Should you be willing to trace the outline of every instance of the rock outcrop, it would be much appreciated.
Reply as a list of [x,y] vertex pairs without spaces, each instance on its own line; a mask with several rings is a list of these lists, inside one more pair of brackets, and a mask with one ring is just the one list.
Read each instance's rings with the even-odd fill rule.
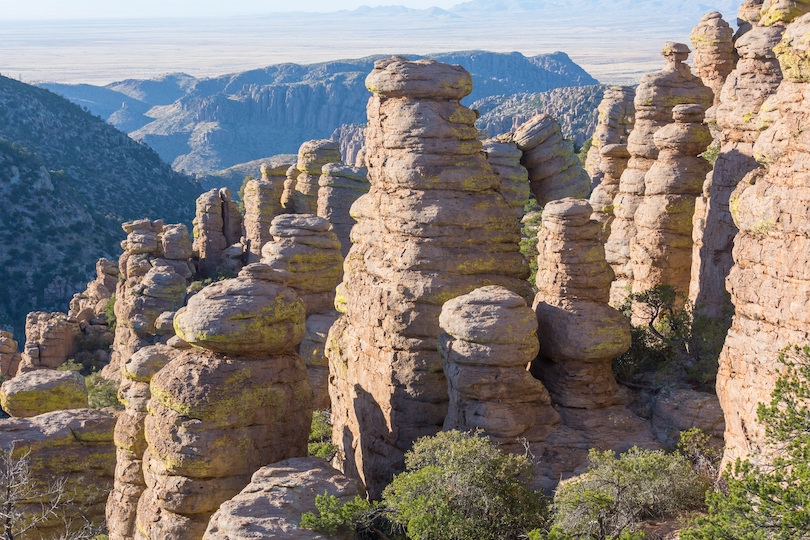
[[319,181],[323,166],[329,163],[339,163],[341,159],[339,141],[325,140],[314,140],[303,143],[299,149],[297,166],[298,174],[293,195],[293,202],[295,213],[316,215],[318,211],[318,201]]
[[488,165],[474,126],[476,114],[458,102],[471,91],[471,77],[463,68],[425,60],[412,62],[400,56],[377,61],[365,84],[374,94],[369,100],[366,156],[371,190],[354,204],[352,211],[358,222],[352,231],[353,244],[345,263],[344,294],[338,303],[346,313],[331,328],[326,348],[330,364],[330,393],[333,409],[333,438],[339,449],[337,461],[347,475],[361,478],[374,498],[403,465],[403,455],[416,438],[436,433],[443,424],[448,404],[447,386],[436,347],[441,306],[450,299],[486,285],[501,285],[528,298],[528,264],[519,252],[519,228],[513,212],[499,191],[500,179]]
[[642,293],[658,285],[670,285],[685,296],[689,291],[691,268],[692,244],[692,223],[696,198],[702,191],[703,182],[712,165],[700,156],[711,142],[711,135],[708,127],[703,124],[705,110],[699,105],[678,105],[672,110],[675,122],[658,130],[653,137],[659,152],[657,160],[645,175],[645,186],[644,197],[636,212],[634,220],[637,231],[630,248],[633,277],[633,293]]
[[330,231],[330,224],[326,219],[312,215],[302,215],[284,214],[273,220],[270,230],[273,240],[264,246],[262,263],[288,274],[287,286],[294,290],[305,303],[307,315],[316,313],[332,311],[334,307],[335,289],[341,278],[343,259],[340,242],[334,232]]
[[531,191],[540,206],[544,206],[547,202],[568,197],[587,198],[590,194],[590,177],[583,168],[578,157],[574,152],[573,141],[563,138],[559,123],[548,114],[538,114],[516,129],[511,138],[523,153],[521,163],[528,171]]
[[18,372],[24,372],[42,369],[56,369],[75,353],[77,347],[80,330],[78,322],[63,313],[32,312],[26,316],[26,341]]
[[364,168],[347,166],[337,163],[328,163],[322,167],[322,173],[319,180],[317,215],[329,221],[341,244],[341,252],[345,258],[351,246],[350,233],[352,228],[356,222],[350,214],[350,209],[353,203],[361,196],[369,191],[370,187],[367,177],[368,171]]
[[262,466],[289,458],[305,456],[312,413],[312,396],[304,363],[295,351],[304,335],[305,306],[295,293],[284,285],[286,275],[260,263],[245,266],[237,278],[212,284],[191,299],[188,306],[179,310],[174,319],[177,337],[195,346],[175,355],[150,381],[151,394],[144,423],[147,448],[143,456],[143,471],[147,487],[138,501],[135,539],[190,540],[202,538],[210,517],[220,505],[240,492],[250,481],[251,475]]
[[521,164],[522,153],[515,143],[510,141],[501,141],[497,139],[488,139],[483,142],[483,150],[486,154],[488,162],[494,171],[500,176],[501,182],[500,190],[519,221],[525,215],[525,207],[531,194],[528,172]]
[[764,430],[757,420],[757,403],[767,402],[782,368],[778,361],[779,351],[790,345],[802,346],[810,343],[810,312],[808,308],[810,235],[807,209],[810,204],[810,105],[810,48],[807,37],[810,32],[810,14],[804,14],[788,26],[780,43],[774,48],[784,77],[775,94],[766,101],[760,112],[760,122],[768,126],[754,144],[754,154],[765,167],[748,174],[731,195],[730,204],[733,219],[739,230],[734,242],[734,264],[726,282],[736,312],[720,357],[717,390],[726,419],[726,462],[762,448]]
[[84,314],[89,313],[96,317],[104,315],[106,306],[111,297],[115,294],[120,273],[116,263],[105,258],[100,258],[96,264],[96,279],[88,283],[85,291],[76,294],[71,301],[68,317],[78,319],[86,319]]
[[644,195],[644,177],[659,155],[653,136],[662,127],[672,122],[672,110],[678,104],[697,104],[705,109],[712,105],[713,98],[711,90],[703,85],[699,78],[693,75],[688,65],[684,63],[690,51],[686,45],[668,42],[662,51],[667,64],[663,71],[645,75],[637,89],[634,101],[636,114],[634,127],[628,138],[628,150],[631,156],[627,168],[621,176],[618,194],[614,200],[613,209],[615,218],[611,225],[610,235],[605,247],[607,261],[612,267],[616,276],[611,289],[611,301],[614,305],[621,304],[632,289],[633,277],[630,255],[630,244],[636,233],[634,219],[636,211]]
[[566,407],[591,409],[622,403],[612,369],[612,361],[630,348],[630,328],[627,319],[619,312],[608,305],[613,272],[605,260],[604,247],[600,239],[601,223],[590,219],[592,208],[586,200],[564,199],[547,204],[542,216],[543,227],[538,234],[538,253],[537,293],[533,306],[539,322],[540,353],[531,370],[545,384],[554,402]]
[[725,282],[733,263],[732,252],[734,238],[738,231],[732,218],[729,203],[731,194],[743,177],[759,166],[754,157],[754,144],[760,134],[760,109],[767,98],[775,92],[782,79],[782,71],[773,49],[779,42],[784,31],[784,25],[765,26],[759,23],[762,4],[747,2],[740,8],[741,34],[736,38],[735,45],[739,59],[734,70],[728,76],[720,94],[720,101],[715,111],[720,149],[713,170],[704,184],[702,196],[698,198],[693,225],[694,246],[690,298],[708,316],[719,317],[730,308]]
[[249,247],[248,263],[260,262],[261,256],[261,250],[265,243],[271,240],[269,230],[272,219],[283,213],[282,199],[288,166],[283,163],[275,167],[265,164],[261,166],[262,178],[248,181],[244,188],[243,200],[245,209],[244,224],[244,236]]
[[[46,413],[30,418],[0,419],[0,448],[13,451],[11,456],[17,460],[27,456],[31,477],[45,485],[55,479],[64,480],[64,493],[72,495],[72,506],[81,510],[81,514],[69,508],[65,517],[76,525],[83,526],[87,517],[95,527],[101,528],[104,524],[104,506],[108,493],[112,487],[115,464],[115,448],[113,442],[114,417],[106,412],[88,409],[73,409]],[[65,533],[65,523],[60,515],[39,524],[37,538],[58,538]],[[39,500],[23,501],[20,506],[34,514],[41,514],[42,508]]]
[[694,68],[696,73],[706,87],[710,88],[714,95],[713,105],[719,104],[721,91],[727,77],[735,67],[735,58],[734,47],[732,42],[733,32],[728,23],[724,20],[719,12],[712,12],[703,16],[700,22],[691,32],[690,39],[695,48],[694,61]]
[[309,383],[313,393],[313,409],[331,409],[331,404],[328,387],[329,382],[329,365],[326,357],[325,346],[330,328],[341,315],[337,312],[331,312],[317,313],[309,316],[306,321],[306,332],[300,344],[299,351],[306,365]]
[[114,309],[116,320],[115,339],[110,363],[102,372],[105,377],[119,381],[121,366],[140,348],[154,344],[162,339],[156,327],[158,317],[165,312],[172,312],[182,307],[185,301],[187,283],[194,273],[194,266],[189,259],[192,252],[191,240],[184,225],[165,225],[161,222],[144,219],[122,225],[128,235],[122,246],[124,252],[119,259],[119,278]]
[[193,232],[194,238],[193,249],[199,258],[199,274],[204,277],[213,277],[219,270],[238,271],[241,266],[241,259],[242,251],[235,247],[240,241],[242,234],[242,217],[235,202],[231,198],[231,192],[228,188],[214,189],[204,193],[196,201],[196,214],[193,224]]
[[559,414],[553,409],[547,389],[526,369],[540,351],[537,333],[538,320],[534,312],[522,297],[502,287],[491,286],[479,288],[470,293],[453,299],[444,304],[439,320],[442,331],[439,337],[439,346],[448,383],[449,407],[444,423],[444,430],[456,429],[463,431],[482,429],[504,448],[511,448],[522,438],[530,442],[544,440],[554,426],[560,422]]
[[593,145],[589,153],[589,161],[593,152],[594,167],[588,171],[594,181],[598,182],[590,196],[589,201],[594,210],[593,219],[609,225],[613,218],[613,202],[619,190],[620,178],[627,166],[630,155],[627,149],[628,137],[633,128],[635,120],[634,96],[635,89],[627,87],[615,86],[607,90],[598,108],[598,123],[592,139]]
[[722,448],[725,424],[723,413],[717,395],[688,389],[665,389],[656,396],[651,419],[654,432],[658,441],[667,448],[676,448],[680,439],[680,433],[696,427],[709,436],[709,444],[717,448]]
[[[363,493],[359,485],[328,465],[323,459],[309,457],[288,459],[260,469],[252,476],[250,484],[237,495],[223,504],[212,517],[203,538],[207,540],[250,540],[259,538],[267,540],[327,540],[324,534],[298,528],[303,513],[316,511],[315,498],[326,494],[336,497],[341,504],[351,501],[354,497]],[[328,537],[329,539],[351,540],[355,535],[351,532]]]
[[60,371],[45,369],[21,374],[3,383],[0,387],[0,407],[12,417],[31,417],[50,412],[71,409],[82,409],[88,407],[88,393],[82,376],[72,371]]
[[142,348],[130,357],[122,369],[122,380],[118,391],[119,399],[125,406],[125,410],[119,415],[115,425],[114,438],[116,449],[115,481],[106,506],[106,521],[110,540],[132,540],[135,535],[135,521],[138,501],[146,486],[143,467],[143,457],[147,447],[144,422],[148,413],[147,406],[151,396],[150,387],[151,378],[166,365],[177,351],[163,345],[157,345]]
[[8,377],[16,374],[21,360],[21,356],[18,350],[18,343],[13,338],[13,334],[4,330],[0,330],[0,375]]

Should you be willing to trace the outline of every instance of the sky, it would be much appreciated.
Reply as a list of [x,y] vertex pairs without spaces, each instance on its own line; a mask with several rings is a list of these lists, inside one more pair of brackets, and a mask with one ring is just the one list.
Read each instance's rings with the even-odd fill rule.
[[206,17],[226,15],[235,16],[239,15],[297,11],[326,12],[357,8],[364,5],[374,6],[398,4],[417,9],[422,9],[435,6],[448,9],[464,0],[392,0],[386,1],[360,0],[158,0],[0,0],[0,20],[41,20],[131,18],[187,17],[191,14],[200,17]]

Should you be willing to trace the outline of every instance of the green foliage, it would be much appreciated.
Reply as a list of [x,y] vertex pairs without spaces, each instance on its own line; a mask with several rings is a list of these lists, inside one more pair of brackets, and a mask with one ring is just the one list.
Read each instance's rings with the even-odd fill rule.
[[581,148],[577,152],[577,156],[579,159],[582,166],[585,167],[589,150],[593,147],[593,139],[589,138],[585,140]]
[[547,520],[547,504],[543,495],[528,488],[532,466],[526,457],[501,453],[488,438],[478,433],[473,434],[448,431],[416,440],[412,450],[405,454],[406,471],[396,476],[393,481],[384,491],[383,500],[394,522],[402,526],[411,540],[515,539],[531,530],[543,527]]
[[116,295],[114,292],[111,297],[105,306],[104,311],[105,316],[109,329],[109,331],[114,333],[116,328],[116,316],[114,311],[116,299]]
[[324,492],[324,494],[316,496],[315,503],[318,513],[308,512],[302,515],[300,522],[300,528],[324,533],[332,537],[340,532],[354,532],[366,522],[375,512],[380,507],[380,503],[371,503],[357,495],[353,500],[343,503],[337,497]]
[[710,444],[710,436],[697,427],[694,427],[680,433],[680,438],[677,448],[678,452],[690,461],[695,472],[708,483],[714,483],[718,477],[719,471],[719,465],[722,458],[722,448],[715,447]]
[[329,410],[315,410],[313,414],[311,427],[311,431],[308,441],[308,455],[313,456],[320,457],[329,461],[333,458],[337,451],[337,449],[331,441],[332,431],[331,414]]
[[187,292],[192,293],[197,293],[207,286],[213,283],[237,277],[235,273],[226,269],[218,269],[214,276],[201,280],[191,282],[187,288]]
[[534,217],[525,217],[522,224],[523,228],[520,243],[520,250],[529,263],[531,273],[529,279],[531,286],[536,288],[536,276],[538,269],[537,230],[542,226],[542,209],[534,198],[530,198],[524,209],[526,214],[538,212]]
[[671,286],[664,284],[640,293],[630,294],[620,309],[629,318],[634,314],[647,323],[631,329],[632,344],[630,350],[613,361],[614,372],[621,382],[633,382],[640,374],[653,372],[662,380],[672,379],[688,382],[704,390],[713,391],[718,367],[718,360],[731,320],[730,310],[719,318],[712,318],[703,314]]
[[810,347],[794,346],[783,351],[778,360],[785,366],[785,372],[777,381],[770,403],[758,405],[758,420],[764,424],[769,451],[773,456],[772,464],[768,465],[739,460],[725,471],[726,489],[708,495],[709,516],[698,519],[691,529],[682,532],[681,538],[685,540],[787,540],[810,539],[810,407]]
[[720,144],[718,140],[714,140],[704,153],[700,154],[700,157],[702,157],[706,160],[713,165],[715,164],[720,152]]
[[554,525],[550,539],[572,538],[602,540],[615,540],[636,538],[638,525],[645,520],[667,518],[683,511],[700,507],[708,486],[693,470],[688,460],[679,454],[667,454],[661,451],[649,451],[634,447],[617,459],[614,451],[590,450],[590,467],[588,472],[559,486],[554,498]]
[[236,202],[238,209],[242,216],[244,216],[246,212],[244,202],[244,193],[248,182],[255,179],[252,175],[247,175],[243,180],[241,185],[237,193],[238,200]]

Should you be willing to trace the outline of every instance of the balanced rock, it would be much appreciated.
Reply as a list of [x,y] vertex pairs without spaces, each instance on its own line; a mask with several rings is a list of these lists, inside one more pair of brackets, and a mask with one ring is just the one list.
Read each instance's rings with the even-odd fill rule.
[[281,199],[281,205],[284,210],[284,213],[295,213],[294,200],[295,187],[297,179],[299,173],[296,165],[294,164],[287,169],[284,184],[284,188]]
[[732,218],[729,203],[731,194],[745,175],[760,166],[754,158],[754,144],[760,135],[761,126],[760,111],[766,99],[774,93],[782,80],[782,72],[773,48],[779,44],[784,30],[784,25],[764,26],[759,24],[761,5],[749,6],[747,2],[740,8],[740,21],[750,21],[739,30],[747,30],[734,41],[739,58],[735,68],[728,76],[720,94],[720,100],[715,112],[720,150],[713,169],[704,184],[702,194],[697,200],[693,224],[693,236],[694,248],[691,273],[690,298],[706,315],[717,318],[730,310],[725,283],[733,263],[732,254],[733,243],[738,230]]
[[350,540],[355,536],[353,532],[331,536],[299,528],[300,517],[306,512],[316,512],[315,498],[325,494],[337,498],[342,505],[364,492],[356,482],[343,475],[322,459],[309,457],[288,459],[262,468],[253,474],[250,483],[238,495],[223,503],[211,518],[203,540],[253,540],[259,538],[267,540],[325,540],[329,539]]
[[458,102],[471,92],[472,78],[465,69],[428,60],[409,61],[401,56],[377,61],[365,84],[375,94],[369,99],[366,155],[371,191],[356,201],[351,211],[357,222],[352,232],[353,244],[345,263],[345,276],[339,304],[346,314],[332,326],[326,347],[330,365],[330,389],[338,463],[347,475],[362,478],[372,497],[378,497],[391,478],[403,465],[404,453],[418,437],[434,434],[441,429],[448,407],[447,384],[436,347],[441,307],[446,301],[486,285],[501,285],[529,299],[528,264],[519,251],[519,228],[513,212],[500,192],[500,178],[487,163],[475,125],[476,113]]
[[26,317],[26,341],[19,368],[20,373],[41,369],[56,369],[75,353],[80,333],[79,323],[74,319],[70,319],[65,313],[30,312]]
[[635,90],[629,87],[615,86],[607,90],[598,108],[598,122],[593,137],[593,145],[589,153],[589,160],[592,151],[597,155],[593,158],[594,166],[589,171],[594,181],[598,181],[598,185],[594,187],[589,200],[594,210],[593,219],[609,225],[613,218],[613,202],[619,190],[620,178],[627,166],[630,155],[627,149],[628,137],[634,126],[635,116],[634,100]]
[[345,258],[351,246],[350,232],[356,222],[350,214],[351,205],[362,195],[368,192],[370,188],[367,177],[367,169],[363,168],[346,166],[338,163],[327,163],[323,167],[319,182],[317,215],[329,221],[341,244],[341,252]]
[[3,383],[0,387],[0,407],[12,417],[30,417],[54,411],[87,408],[88,404],[88,394],[83,377],[74,371],[60,371],[44,369],[21,374]]
[[289,163],[283,162],[276,163],[265,163],[261,165],[262,178],[248,181],[245,185],[243,199],[245,210],[244,223],[245,237],[249,243],[249,263],[259,262],[261,258],[261,250],[265,243],[271,240],[269,229],[273,219],[284,212],[281,201]]
[[339,163],[341,159],[339,141],[325,140],[314,140],[303,143],[299,149],[297,168],[299,173],[296,179],[295,188],[293,195],[293,202],[296,213],[316,215],[318,210],[318,201],[319,181],[322,169],[327,163]]
[[552,408],[549,395],[543,384],[532,376],[527,367],[535,358],[539,350],[537,334],[537,316],[522,297],[502,287],[488,286],[455,298],[444,304],[439,320],[442,331],[439,337],[439,346],[448,383],[449,409],[444,424],[444,430],[456,429],[462,431],[482,429],[496,441],[507,446],[516,444],[518,439],[523,438],[530,442],[545,439],[553,426],[559,423],[559,414]]
[[228,253],[228,249],[239,242],[242,235],[242,220],[241,215],[235,202],[231,200],[231,192],[228,188],[214,189],[204,193],[196,201],[196,215],[193,223],[194,229],[194,250],[199,256],[199,270],[202,276],[214,276],[218,270],[226,269],[232,271],[238,271],[238,265]]
[[12,376],[16,375],[21,360],[21,356],[18,350],[18,343],[13,338],[13,334],[7,331],[0,329],[0,375],[5,376]]
[[313,392],[313,409],[330,409],[331,405],[328,388],[329,368],[325,352],[325,346],[329,330],[338,318],[340,313],[333,311],[331,312],[317,313],[309,316],[306,321],[306,332],[299,347],[299,352],[306,364],[310,386]]
[[326,219],[312,215],[283,214],[273,220],[270,230],[273,240],[264,246],[262,262],[270,268],[285,273],[288,278],[287,285],[299,295],[305,304],[307,315],[333,310],[336,287],[342,275],[343,259],[340,242]]
[[304,334],[304,305],[299,297],[285,284],[289,276],[261,263],[255,263],[244,268],[237,278],[225,280],[211,284],[189,299],[188,305],[178,310],[173,320],[176,336],[190,344],[224,354],[247,355],[269,355],[278,354],[289,349],[300,342]]
[[810,76],[810,44],[807,39],[810,28],[810,14],[804,14],[787,27],[782,40],[775,48],[784,78],[774,95],[766,101],[769,125],[755,143],[754,154],[764,164],[764,169],[752,171],[731,194],[731,212],[739,231],[734,241],[734,264],[726,282],[735,309],[733,321],[720,356],[717,389],[726,420],[726,462],[763,449],[764,429],[757,419],[757,404],[769,402],[769,396],[783,368],[777,359],[785,346],[810,344],[810,313],[808,295],[810,284],[808,257],[810,250],[810,220],[807,209],[810,204]]
[[533,305],[539,322],[540,355],[532,368],[534,374],[543,381],[554,402],[566,407],[590,409],[621,403],[612,369],[612,361],[630,348],[630,325],[622,314],[608,305],[613,272],[605,260],[604,247],[600,239],[601,223],[590,219],[592,208],[586,200],[564,199],[547,204],[542,216],[543,227],[538,234],[538,250],[537,295]]
[[720,13],[715,11],[704,15],[699,23],[691,32],[690,39],[695,48],[694,61],[695,72],[702,81],[705,86],[711,89],[714,95],[714,106],[720,102],[720,93],[727,77],[734,68],[735,60],[734,47],[732,42],[733,32]]
[[483,142],[483,150],[486,154],[488,162],[494,171],[500,176],[501,182],[500,190],[519,221],[525,215],[525,208],[531,193],[528,172],[521,164],[522,152],[513,141],[501,141],[497,139],[488,139]]
[[523,153],[521,164],[527,169],[532,193],[540,206],[544,206],[547,202],[568,197],[587,198],[590,194],[590,178],[587,172],[583,169],[580,161],[574,150],[573,141],[563,138],[559,123],[548,114],[538,114],[517,128],[512,138]]
[[702,191],[703,180],[712,166],[700,156],[711,142],[710,129],[703,124],[704,110],[700,105],[678,105],[673,110],[674,123],[664,127],[656,132],[654,140],[659,151],[658,159],[646,174],[644,198],[638,208],[634,219],[637,232],[631,243],[631,260],[633,271],[633,293],[643,293],[658,285],[671,285],[676,291],[685,295],[689,289],[691,269],[692,243],[692,222],[696,198]]
[[110,540],[132,540],[135,535],[135,521],[138,501],[146,486],[143,469],[143,456],[147,447],[144,422],[148,414],[147,407],[151,396],[150,387],[151,378],[170,361],[176,351],[164,345],[156,345],[142,348],[133,354],[124,365],[122,371],[122,381],[118,391],[119,400],[125,405],[125,410],[119,415],[115,425],[114,438],[116,449],[115,481],[106,506],[106,520]]
[[[0,419],[0,448],[12,451],[12,459],[28,458],[31,477],[45,484],[52,480],[64,481],[64,493],[73,498],[63,517],[58,515],[39,524],[35,538],[65,538],[65,519],[82,527],[88,519],[92,526],[101,529],[104,525],[104,505],[112,485],[115,465],[115,448],[113,442],[114,416],[103,411],[87,409],[75,409],[50,412],[29,418]],[[41,500],[30,500],[17,503],[26,511],[38,516],[42,514]]]
[[621,176],[618,193],[613,204],[614,220],[611,225],[610,235],[605,246],[606,257],[616,276],[611,289],[611,303],[615,305],[621,304],[632,289],[633,280],[632,263],[630,257],[630,244],[636,233],[634,219],[636,211],[643,198],[645,188],[644,177],[658,156],[658,149],[654,143],[654,135],[662,127],[672,122],[672,110],[678,104],[697,104],[706,109],[711,106],[713,99],[711,90],[703,85],[700,79],[692,74],[689,66],[684,63],[690,51],[686,45],[667,41],[662,53],[667,63],[663,71],[644,75],[636,91],[634,102],[636,114],[634,127],[628,138],[628,150],[631,156],[626,169]]

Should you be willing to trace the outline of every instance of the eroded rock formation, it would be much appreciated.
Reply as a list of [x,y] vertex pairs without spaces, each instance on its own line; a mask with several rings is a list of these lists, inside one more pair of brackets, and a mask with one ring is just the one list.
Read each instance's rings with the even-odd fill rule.
[[543,384],[532,376],[527,367],[535,358],[539,350],[537,334],[537,317],[524,298],[502,287],[488,286],[455,298],[444,304],[439,320],[442,331],[439,337],[439,346],[448,383],[449,407],[444,423],[444,430],[456,429],[463,431],[482,429],[505,448],[512,448],[521,437],[530,442],[544,440],[553,427],[560,422],[559,414],[553,409],[549,395]]
[[500,176],[501,182],[500,190],[509,204],[518,220],[522,219],[525,213],[525,207],[531,194],[528,172],[521,164],[522,152],[513,141],[501,141],[497,139],[488,139],[483,142],[483,150],[486,154],[488,162],[494,171]]
[[416,438],[440,431],[447,411],[447,386],[437,348],[440,309],[447,300],[486,285],[501,285],[527,298],[532,296],[527,284],[528,264],[519,252],[519,228],[513,212],[499,191],[500,179],[487,164],[474,124],[477,115],[458,102],[471,91],[471,77],[463,68],[425,60],[414,61],[395,57],[377,61],[365,84],[374,94],[368,102],[367,157],[371,190],[354,204],[353,213],[358,221],[353,230],[353,244],[345,264],[344,295],[335,302],[346,312],[330,330],[326,351],[330,362],[330,393],[333,409],[333,438],[339,449],[338,460],[347,475],[361,478],[374,498],[403,465],[403,454]]
[[[258,538],[269,540],[321,540],[326,537],[321,533],[298,528],[303,513],[316,511],[315,498],[326,494],[336,497],[342,505],[363,492],[361,487],[319,458],[308,457],[288,459],[260,469],[252,476],[250,484],[239,494],[223,504],[212,517],[203,538],[207,540],[250,540]],[[353,531],[328,537],[340,540],[350,540],[355,536]]]
[[273,220],[270,230],[273,240],[264,246],[262,262],[274,269],[288,273],[287,285],[297,293],[305,303],[307,315],[316,313],[332,311],[334,307],[335,290],[342,274],[343,257],[340,250],[341,244],[334,232],[330,231],[330,224],[326,219],[312,215],[302,215],[284,214]]
[[55,369],[62,365],[76,351],[80,330],[78,322],[63,313],[32,312],[26,316],[26,341],[18,372],[24,372],[42,369]]
[[717,105],[720,101],[721,91],[727,77],[735,67],[734,47],[732,42],[733,32],[728,24],[719,12],[712,12],[703,16],[700,22],[692,31],[690,37],[692,43],[695,48],[694,61],[694,70],[704,85],[712,90],[714,97],[713,105]]
[[71,409],[80,409],[88,407],[88,395],[83,377],[76,372],[44,369],[21,374],[13,379],[4,382],[0,388],[0,407],[12,417],[31,417],[50,412]]
[[659,155],[653,136],[662,127],[672,122],[672,110],[678,104],[698,104],[705,109],[711,106],[713,98],[711,90],[703,85],[699,78],[693,75],[688,65],[684,63],[691,50],[684,44],[668,42],[662,51],[667,64],[662,71],[645,75],[637,89],[634,101],[636,114],[634,127],[628,138],[628,150],[631,156],[627,168],[621,176],[618,194],[614,200],[613,209],[615,218],[611,225],[610,235],[605,247],[607,261],[612,267],[616,276],[611,288],[611,301],[614,305],[621,304],[632,289],[633,277],[630,255],[630,244],[636,233],[634,219],[636,211],[644,195],[644,177]]
[[707,316],[720,317],[730,307],[726,290],[725,280],[733,263],[732,256],[733,240],[738,231],[731,216],[729,201],[732,192],[745,175],[759,166],[754,157],[754,145],[760,133],[760,109],[767,98],[775,92],[782,79],[782,72],[773,49],[779,42],[784,31],[784,25],[763,26],[760,22],[761,2],[745,2],[740,9],[740,20],[746,22],[740,28],[741,35],[734,42],[739,59],[735,68],[727,78],[720,94],[720,101],[715,111],[720,149],[713,170],[704,184],[702,196],[698,197],[693,224],[693,238],[694,244],[690,298]]
[[287,169],[286,176],[284,183],[284,188],[281,199],[281,204],[285,213],[295,213],[294,200],[295,187],[298,175],[298,171],[296,165],[292,165]]
[[703,182],[712,165],[700,156],[712,141],[709,128],[703,124],[705,110],[699,105],[679,105],[673,108],[673,118],[675,122],[660,129],[654,134],[654,141],[659,151],[657,160],[645,175],[645,186],[644,197],[636,212],[634,220],[637,231],[630,248],[633,277],[633,293],[640,293],[662,284],[671,285],[678,292],[686,295],[689,289],[691,269],[692,243],[692,222],[696,198],[702,191]]
[[18,343],[13,338],[13,334],[4,330],[0,330],[0,375],[7,376],[12,376],[16,374],[18,369],[21,358],[18,348]]
[[297,166],[298,174],[293,195],[293,202],[295,213],[316,215],[318,211],[318,200],[319,182],[323,166],[329,163],[339,163],[341,159],[339,142],[330,140],[314,140],[303,143],[299,149]]
[[306,321],[306,332],[300,344],[299,351],[306,365],[310,386],[313,392],[313,409],[331,409],[331,403],[328,388],[329,372],[328,359],[326,358],[325,347],[329,330],[340,315],[337,311],[318,313],[309,316]]
[[548,114],[538,114],[516,129],[512,138],[523,153],[521,163],[528,171],[531,191],[540,206],[544,206],[547,202],[567,197],[586,198],[590,195],[590,177],[583,168],[574,150],[573,141],[563,138],[559,123]]
[[214,511],[248,484],[252,474],[262,466],[293,457],[305,456],[312,413],[312,397],[303,360],[295,351],[304,335],[305,306],[296,294],[284,285],[287,275],[259,262],[244,268],[237,278],[214,283],[193,297],[187,306],[179,310],[173,320],[178,337],[195,346],[175,355],[150,381],[149,413],[144,422],[147,448],[143,456],[143,471],[147,487],[138,501],[135,539],[190,540],[201,538]]
[[633,128],[635,120],[635,110],[634,103],[635,89],[627,87],[616,86],[607,90],[598,108],[598,123],[593,136],[593,145],[588,155],[590,161],[591,153],[595,153],[593,167],[588,169],[593,180],[598,182],[590,196],[589,201],[594,210],[593,219],[609,225],[613,218],[613,202],[619,190],[620,179],[630,157],[627,147],[628,137]]
[[242,249],[236,248],[242,236],[242,218],[237,206],[231,197],[231,192],[227,187],[219,190],[214,189],[202,194],[196,201],[196,214],[193,224],[193,231],[194,239],[193,248],[199,259],[199,266],[198,270],[201,276],[208,277],[214,276],[218,270],[238,271],[241,266]]
[[319,182],[317,215],[329,221],[332,225],[332,230],[337,236],[341,244],[341,251],[344,257],[347,255],[351,246],[350,233],[355,221],[350,214],[351,205],[362,195],[368,192],[370,188],[367,177],[367,169],[358,167],[351,167],[336,163],[327,163],[323,167]]
[[86,290],[75,295],[70,303],[69,318],[85,319],[87,313],[91,314],[91,318],[104,315],[106,306],[110,299],[116,291],[119,274],[118,265],[114,262],[103,257],[96,262],[96,279],[88,283]]
[[768,126],[755,143],[754,153],[765,168],[750,172],[731,195],[731,213],[739,231],[734,242],[734,265],[727,279],[735,314],[721,354],[717,385],[718,395],[726,417],[726,461],[761,449],[765,429],[757,421],[757,403],[767,402],[781,369],[777,359],[781,350],[789,345],[805,345],[810,343],[810,313],[808,309],[810,236],[807,209],[810,204],[810,75],[810,14],[805,14],[790,24],[775,49],[784,77],[775,94],[767,100],[760,113],[760,119]]
[[288,166],[282,163],[274,167],[264,163],[261,168],[262,178],[248,181],[245,186],[243,198],[245,210],[244,223],[245,237],[249,245],[248,263],[260,262],[261,256],[261,248],[272,238],[269,232],[270,225],[274,217],[284,212],[281,199],[283,194]]
[[[0,419],[0,448],[7,450],[13,449],[12,455],[16,460],[26,456],[30,461],[29,469],[32,477],[45,485],[54,479],[64,479],[64,493],[72,495],[72,506],[81,510],[82,514],[68,508],[65,517],[76,526],[83,526],[85,516],[96,527],[101,528],[104,523],[104,505],[112,485],[115,465],[115,448],[113,442],[114,416],[102,411],[87,409],[75,409],[51,412],[28,418]],[[37,533],[42,538],[58,538],[65,533],[65,521],[57,515],[39,525]],[[21,502],[22,507],[34,514],[41,514],[42,508],[37,500]]]

